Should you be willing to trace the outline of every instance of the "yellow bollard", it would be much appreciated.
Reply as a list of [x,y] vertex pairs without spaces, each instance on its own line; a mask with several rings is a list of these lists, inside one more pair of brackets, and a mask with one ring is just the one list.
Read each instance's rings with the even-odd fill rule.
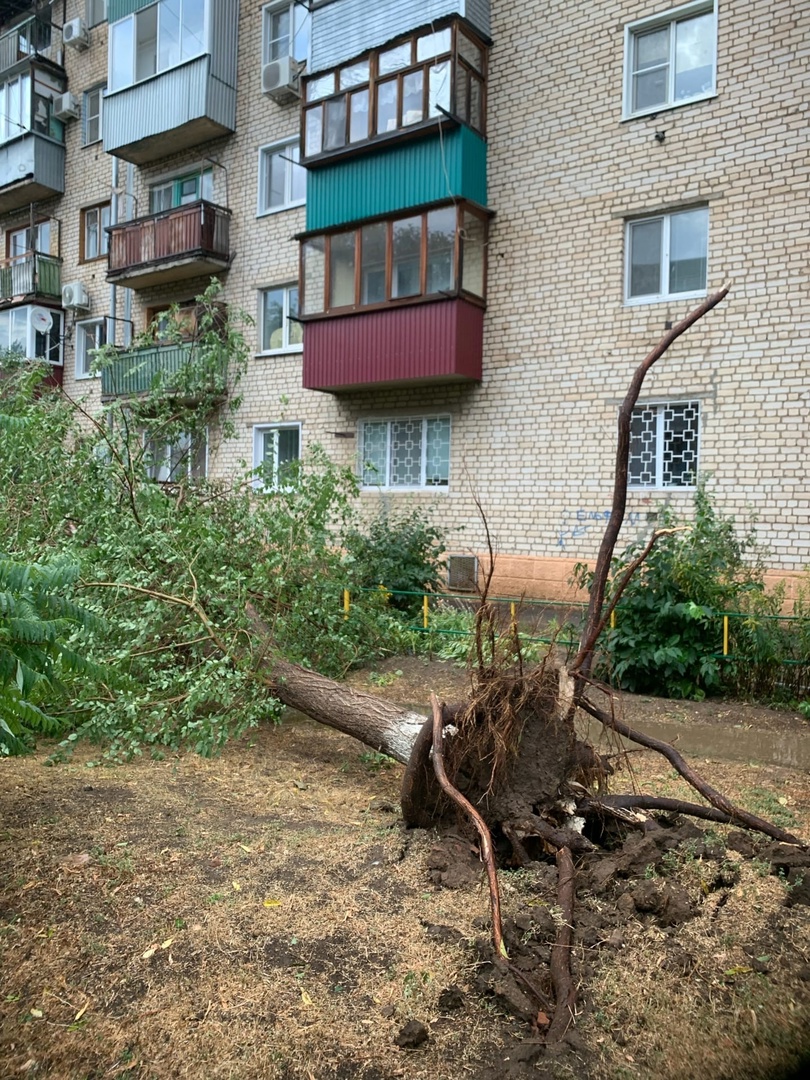
[[728,656],[729,634],[729,619],[728,615],[724,615],[723,620],[723,655]]
[[426,629],[428,628],[428,623],[429,603],[428,596],[426,593],[423,598],[423,628]]
[[343,589],[343,599],[344,619],[348,619],[349,615],[350,605],[350,593],[348,589]]
[[516,606],[515,602],[510,602],[511,627],[513,635],[517,629],[516,620]]
[[616,623],[616,613],[614,608],[610,615],[610,625],[611,629],[615,629]]

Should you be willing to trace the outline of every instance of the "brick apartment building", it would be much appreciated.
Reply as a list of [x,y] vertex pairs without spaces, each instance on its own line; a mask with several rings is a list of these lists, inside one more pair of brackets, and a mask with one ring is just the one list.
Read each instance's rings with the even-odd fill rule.
[[[236,440],[219,441],[212,425],[206,459],[170,452],[155,473],[206,468],[210,477],[225,477],[243,461],[268,462],[274,476],[311,442],[360,472],[364,505],[424,505],[444,524],[462,581],[485,543],[474,496],[483,504],[499,554],[497,592],[549,596],[563,592],[573,563],[594,556],[610,500],[616,411],[634,367],[665,330],[728,278],[733,287],[726,301],[677,343],[648,379],[635,418],[626,540],[648,530],[662,501],[687,508],[698,472],[708,472],[721,509],[743,516],[753,508],[776,576],[796,574],[810,563],[808,196],[810,192],[810,7],[805,0],[697,0],[670,8],[655,0],[601,0],[586,6],[551,0],[273,0],[59,0],[51,4],[0,0],[0,223],[6,248],[0,270],[0,348],[15,344],[50,361],[66,392],[90,402],[137,391],[150,366],[176,363],[179,348],[127,349],[162,306],[192,300],[216,274],[228,304],[255,317]],[[91,373],[92,350],[105,340],[121,346],[120,360],[100,378]]]

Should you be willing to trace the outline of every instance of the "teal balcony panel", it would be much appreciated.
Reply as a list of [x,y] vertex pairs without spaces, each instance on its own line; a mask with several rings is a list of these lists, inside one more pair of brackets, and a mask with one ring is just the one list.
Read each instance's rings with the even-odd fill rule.
[[164,344],[122,351],[112,363],[101,370],[102,398],[137,397],[159,389],[174,393],[182,400],[193,402],[203,395],[214,394],[225,398],[227,390],[227,370],[225,361],[220,367],[216,362],[200,369],[194,363],[196,346],[192,341],[173,344]]
[[0,146],[0,216],[13,211],[33,202],[37,202],[58,194],[63,194],[65,189],[65,147],[45,136],[29,132]]
[[461,126],[436,135],[382,148],[377,152],[338,161],[308,172],[306,222],[308,231],[318,230],[445,200],[451,195],[484,206],[487,202],[487,165],[486,142],[468,127]]

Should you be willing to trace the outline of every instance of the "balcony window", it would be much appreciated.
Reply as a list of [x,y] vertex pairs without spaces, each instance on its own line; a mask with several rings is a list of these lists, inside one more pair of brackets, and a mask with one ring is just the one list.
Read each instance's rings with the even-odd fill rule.
[[159,0],[156,4],[145,7],[111,25],[109,36],[109,90],[113,92],[175,67],[206,52],[206,0]]
[[75,329],[75,376],[77,380],[86,379],[100,373],[92,371],[92,366],[96,351],[100,349],[107,343],[107,322],[105,318],[77,322]]
[[5,142],[31,130],[31,76],[26,73],[8,81],[0,85],[0,142]]
[[213,178],[211,168],[201,171],[173,178],[151,186],[149,192],[150,213],[154,214],[166,211],[204,199],[208,201],[213,201]]
[[267,214],[304,204],[306,196],[306,171],[299,164],[300,151],[297,140],[264,147],[260,150],[258,215]]
[[107,202],[86,208],[81,211],[80,251],[80,262],[87,262],[106,256],[108,252],[109,236],[107,229],[110,224],[110,203]]
[[342,230],[323,236],[306,238],[302,246],[303,315],[311,315],[371,308],[434,296],[463,293],[480,300],[485,297],[485,255],[487,239],[487,217],[462,203],[386,221],[369,223],[359,228]]
[[46,220],[30,226],[8,231],[6,235],[6,244],[7,254],[10,259],[19,258],[30,252],[36,251],[47,254],[50,250],[50,221]]
[[273,3],[263,8],[263,63],[269,63],[290,56],[301,63],[308,59],[310,35],[310,14],[304,6],[291,0],[284,0],[280,3]]
[[[28,305],[0,310],[0,353],[10,352],[25,358],[41,360],[57,366],[62,365],[63,316],[61,311],[50,309],[35,309]],[[36,329],[31,317],[34,310],[40,311],[45,310],[51,321],[50,328],[41,330]]]
[[482,44],[475,40],[458,24],[435,31],[409,36],[406,40],[325,74],[304,80],[303,143],[307,157],[341,149],[451,114],[483,134],[485,126],[486,53]]

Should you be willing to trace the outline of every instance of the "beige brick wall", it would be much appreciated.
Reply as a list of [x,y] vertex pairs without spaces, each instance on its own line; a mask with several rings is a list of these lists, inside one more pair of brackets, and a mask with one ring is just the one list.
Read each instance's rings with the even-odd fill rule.
[[[594,558],[610,502],[616,413],[633,369],[670,323],[684,316],[693,301],[623,305],[624,230],[626,217],[698,203],[709,206],[709,288],[731,279],[729,298],[673,346],[649,377],[641,400],[699,399],[701,410],[700,460],[722,509],[743,519],[753,511],[777,576],[810,564],[810,493],[807,482],[810,309],[807,250],[808,124],[810,117],[810,9],[804,0],[718,0],[717,94],[714,98],[622,122],[624,25],[667,6],[633,0],[604,0],[584,7],[556,0],[526,4],[492,0],[493,45],[489,91],[489,204],[496,212],[491,231],[482,385],[367,391],[331,396],[301,389],[301,355],[259,356],[255,326],[245,330],[251,354],[234,441],[212,447],[211,472],[223,478],[251,459],[254,424],[300,421],[306,442],[319,442],[338,462],[355,463],[358,439],[338,438],[365,417],[441,412],[452,418],[450,489],[408,495],[364,492],[361,505],[424,505],[447,530],[452,552],[483,552],[486,542],[473,495],[483,506],[499,556],[499,589],[509,594],[564,595],[573,563]],[[228,303],[256,318],[259,289],[296,281],[299,252],[291,237],[305,226],[302,207],[257,218],[258,148],[298,133],[298,109],[276,105],[260,93],[260,6],[241,5],[237,133],[132,172],[139,214],[147,212],[149,183],[214,160],[215,199],[231,207],[233,264],[223,279]],[[64,198],[39,207],[60,220],[64,280],[81,279],[92,295],[92,314],[110,313],[103,263],[77,265],[79,210],[111,191],[112,164],[99,147],[80,147],[81,123],[72,122],[67,131],[68,189]],[[686,511],[688,491],[630,492],[623,541],[647,534],[663,501]],[[77,94],[105,78],[107,27],[99,27],[87,53],[65,52],[71,90]],[[131,294],[133,322],[141,330],[147,305],[191,296],[206,285],[203,279]],[[75,382],[69,315],[65,390],[98,396],[98,385]],[[68,0],[68,17],[80,13],[84,4]],[[124,311],[125,291],[118,289],[118,314]]]

